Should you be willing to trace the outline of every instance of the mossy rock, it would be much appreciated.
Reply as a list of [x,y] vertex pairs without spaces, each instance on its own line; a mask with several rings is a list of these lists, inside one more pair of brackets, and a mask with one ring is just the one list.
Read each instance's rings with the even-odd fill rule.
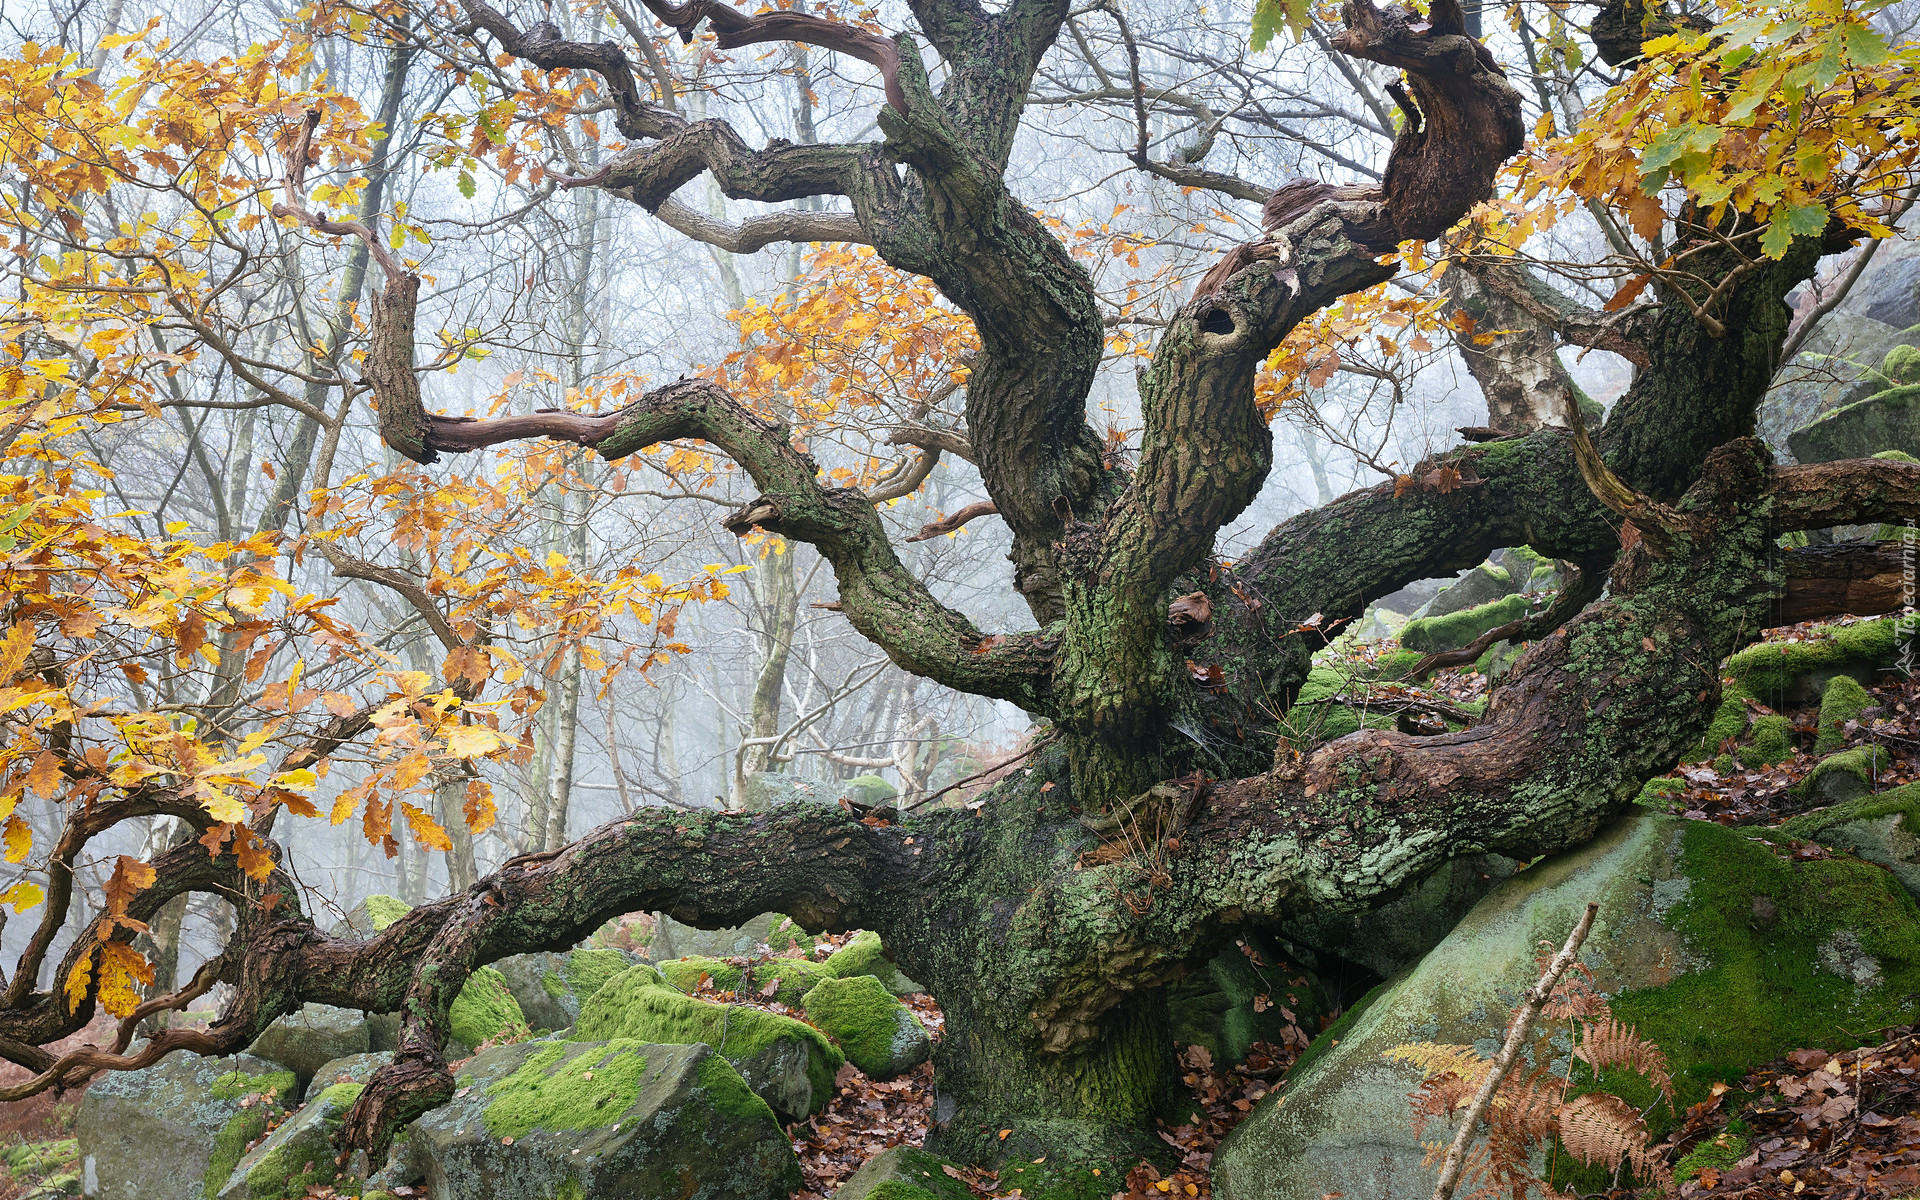
[[1847,739],[1846,725],[1859,719],[1861,712],[1872,704],[1872,697],[1861,683],[1848,675],[1836,675],[1828,683],[1823,694],[1818,715],[1818,733],[1814,751],[1818,755],[1830,754],[1842,747]]
[[769,998],[797,1008],[805,994],[821,980],[836,977],[826,963],[794,958],[773,958],[752,963],[750,979],[748,970],[720,960],[703,957],[689,957],[659,962],[656,967],[662,979],[679,990],[690,993],[698,990],[704,978],[716,991],[737,993],[744,989],[752,990],[757,995],[770,983],[776,983],[776,991]]
[[1920,450],[1920,384],[1896,385],[1825,413],[1787,438],[1789,447],[1798,462],[1815,463],[1865,457],[1891,448],[1911,453]]
[[1077,1161],[1056,1161],[1050,1154],[1041,1164],[1023,1161],[1006,1165],[998,1172],[997,1185],[1002,1194],[1017,1194],[1025,1200],[1109,1200],[1112,1195],[1126,1192],[1125,1178],[1134,1163],[1108,1159],[1098,1165]]
[[511,956],[491,964],[503,979],[530,1030],[540,1032],[569,1028],[577,1015],[579,1003],[565,979],[566,955],[549,952],[536,952]]
[[366,1053],[371,1045],[366,1015],[356,1010],[307,1003],[300,1010],[275,1019],[248,1048],[248,1053],[279,1064],[294,1072],[302,1091],[323,1064],[348,1055]]
[[212,1059],[177,1051],[143,1071],[105,1073],[86,1090],[76,1122],[76,1136],[85,1174],[94,1182],[89,1192],[101,1200],[204,1200],[222,1186],[247,1147],[298,1092],[294,1073],[250,1054]]
[[[664,914],[656,914],[654,938],[649,946],[649,957],[656,963],[685,957],[730,958],[752,958],[786,949],[789,942],[807,935],[790,917],[778,913],[759,914],[740,926],[726,929],[705,930],[676,921]],[[803,947],[811,948],[811,941],[802,941]]]
[[330,931],[332,936],[354,938],[365,940],[384,930],[412,910],[412,906],[394,896],[383,894],[373,894],[362,900]]
[[924,987],[907,978],[887,957],[879,934],[869,930],[860,932],[825,960],[825,966],[834,977],[847,978],[857,975],[871,975],[877,978],[897,996],[917,994],[925,991]]
[[1793,789],[1793,794],[1803,801],[1831,804],[1857,799],[1873,792],[1878,784],[1879,776],[1891,766],[1891,757],[1881,746],[1863,745],[1830,755],[1817,764]]
[[880,806],[898,797],[899,791],[894,785],[882,777],[874,774],[866,774],[849,778],[841,786],[841,794],[854,803],[872,806]]
[[315,1073],[309,1086],[309,1091],[326,1088],[341,1083],[366,1084],[378,1070],[392,1062],[394,1056],[392,1052],[372,1052],[342,1057],[325,1064]]
[[920,1148],[902,1145],[889,1148],[867,1160],[833,1194],[835,1200],[973,1200],[976,1193],[964,1183],[946,1174],[947,1161]]
[[57,1173],[80,1158],[77,1139],[68,1138],[15,1144],[6,1148],[0,1159],[7,1168],[12,1178],[17,1181],[37,1180]]
[[406,1169],[394,1173],[425,1181],[433,1196],[537,1200],[586,1200],[590,1197],[674,1197],[678,1200],[783,1200],[802,1183],[798,1162],[774,1114],[725,1059],[704,1045],[665,1045],[618,1039],[600,1043],[537,1041],[493,1047],[478,1054],[458,1072],[454,1099],[416,1120],[404,1145]]
[[482,966],[473,971],[449,1009],[449,1028],[453,1038],[471,1048],[476,1048],[486,1042],[527,1032],[525,1016],[501,972],[489,966]]
[[1525,652],[1526,644],[1502,640],[1489,647],[1474,663],[1474,670],[1491,680],[1498,680],[1510,672]]
[[1417,618],[1409,621],[1401,630],[1400,640],[1403,647],[1424,653],[1452,650],[1466,646],[1487,631],[1525,616],[1531,607],[1526,595],[1510,594],[1495,601],[1444,615]]
[[660,977],[647,968],[635,967],[607,982],[583,1008],[573,1036],[579,1040],[631,1039],[655,1043],[710,1045],[731,1062],[754,1093],[763,1098],[784,1121],[799,1121],[822,1109],[831,1097],[834,1078],[845,1057],[817,1030],[797,1020],[745,1006],[716,1004],[690,997],[660,982]]
[[1820,697],[1831,678],[1843,672],[1869,682],[1876,670],[1892,664],[1898,654],[1896,617],[1843,625],[1817,627],[1808,641],[1758,644],[1739,651],[1728,660],[1725,673],[1732,678],[1739,692],[1775,708]]
[[695,992],[706,982],[714,991],[727,992],[738,991],[745,977],[744,969],[724,961],[704,956],[688,956],[682,958],[660,961],[655,964],[660,977],[675,988],[684,992]]
[[1790,838],[1814,840],[1835,849],[1846,851],[1889,870],[1914,896],[1920,896],[1920,784],[1910,784],[1819,811],[1798,815],[1779,828],[1779,834]]
[[349,1082],[326,1086],[240,1160],[216,1195],[218,1200],[303,1200],[312,1188],[341,1185],[350,1192],[355,1181],[344,1177],[332,1141],[347,1112],[363,1090],[364,1084]]
[[1687,786],[1684,780],[1671,777],[1657,777],[1646,781],[1635,800],[1636,805],[1660,813],[1673,813],[1678,811]]
[[1465,572],[1457,580],[1440,591],[1413,616],[1417,620],[1442,617],[1484,606],[1509,595],[1515,591],[1515,576],[1504,567],[1487,561]]
[[[1885,870],[1848,857],[1797,863],[1740,830],[1646,813],[1629,817],[1570,854],[1536,863],[1493,890],[1421,964],[1384,986],[1354,1017],[1324,1032],[1292,1070],[1284,1104],[1263,1100],[1216,1152],[1214,1186],[1220,1200],[1315,1200],[1331,1190],[1354,1196],[1425,1195],[1433,1186],[1406,1097],[1419,1081],[1417,1069],[1382,1057],[1390,1047],[1420,1041],[1471,1045],[1489,1058],[1499,1044],[1513,1001],[1537,976],[1539,943],[1562,941],[1590,899],[1601,907],[1582,957],[1618,1017],[1660,1046],[1670,1059],[1679,1109],[1703,1099],[1716,1082],[1737,1082],[1748,1070],[1800,1047],[1848,1048],[1888,1025],[1910,1019],[1910,996],[1920,989],[1920,907]],[[1537,1062],[1565,1055],[1560,1028],[1543,1028],[1528,1054]],[[1653,1104],[1652,1092],[1637,1077],[1609,1077],[1608,1084],[1637,1107]],[[1663,1105],[1651,1117],[1658,1136],[1674,1117]]]
[[1791,760],[1794,753],[1792,741],[1792,723],[1789,718],[1775,713],[1754,718],[1747,742],[1736,749],[1735,755],[1742,765],[1752,768],[1771,766]]
[[873,975],[859,975],[843,979],[831,978],[821,981],[806,994],[802,1002],[809,1020],[838,1045],[849,1061],[870,1078],[883,1081],[896,1078],[929,1060],[932,1042],[924,1024]]

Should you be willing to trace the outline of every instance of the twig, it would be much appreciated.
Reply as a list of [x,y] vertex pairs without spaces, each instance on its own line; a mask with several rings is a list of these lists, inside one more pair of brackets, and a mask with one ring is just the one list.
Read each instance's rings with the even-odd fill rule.
[[1030,756],[1051,743],[1051,737],[1038,741],[1031,747],[997,764],[975,774],[961,779],[919,800],[905,806],[904,811],[911,811],[927,804],[938,797],[974,781],[1002,770]]
[[1442,1163],[1442,1171],[1432,1200],[1451,1200],[1460,1180],[1467,1152],[1473,1140],[1476,1128],[1489,1107],[1495,1092],[1518,1058],[1537,1018],[1561,978],[1574,960],[1597,915],[1598,904],[1590,902],[1562,948],[1549,964],[1544,974],[1526,994],[1509,1027],[1506,1041],[1466,1111],[1462,1124]]

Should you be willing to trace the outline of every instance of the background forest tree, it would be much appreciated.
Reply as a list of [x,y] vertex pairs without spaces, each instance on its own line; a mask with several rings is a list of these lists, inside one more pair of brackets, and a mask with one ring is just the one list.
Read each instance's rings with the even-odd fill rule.
[[[36,1073],[9,1098],[184,1048],[228,1053],[303,1001],[406,1013],[401,1053],[353,1106],[342,1139],[379,1153],[398,1126],[448,1097],[447,1006],[473,969],[512,953],[571,944],[612,916],[642,909],[713,927],[780,910],[817,929],[872,928],[945,1011],[936,1145],[964,1161],[1150,1154],[1174,1069],[1163,986],[1236,933],[1313,909],[1363,911],[1465,854],[1540,855],[1580,844],[1701,736],[1720,688],[1714,665],[1786,617],[1889,611],[1900,599],[1886,548],[1779,550],[1780,534],[1913,517],[1920,467],[1879,460],[1782,467],[1755,437],[1757,410],[1912,206],[1920,111],[1905,7],[1813,0],[1670,12],[1633,6],[1309,10],[928,1],[870,9],[591,4],[524,10],[316,3],[292,16],[241,4],[137,16],[117,4],[12,14],[0,148],[13,281],[6,318],[5,822],[10,912],[0,1054]],[[1432,738],[1370,728],[1318,745],[1285,722],[1319,648],[1378,599],[1520,545],[1567,565],[1558,598],[1500,635],[1533,645],[1472,727]],[[356,898],[385,889],[426,904],[366,944],[323,933]],[[880,820],[865,806],[780,802],[880,771],[904,797]],[[125,1021],[116,1045],[57,1056],[45,1049],[104,1011]],[[1009,770],[984,797],[914,804],[996,762]],[[219,984],[220,1018],[203,1030],[164,1020]]]

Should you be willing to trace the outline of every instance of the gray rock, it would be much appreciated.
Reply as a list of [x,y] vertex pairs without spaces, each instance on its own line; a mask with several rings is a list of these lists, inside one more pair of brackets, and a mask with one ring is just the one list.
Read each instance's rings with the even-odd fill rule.
[[1846,851],[1889,870],[1915,897],[1920,898],[1920,785],[1910,784],[1793,818],[1780,829],[1786,837],[1816,840],[1834,849]]
[[1884,387],[1872,374],[1892,348],[1912,341],[1900,328],[1844,310],[1828,315],[1793,362],[1784,366],[1759,406],[1756,432],[1778,450],[1788,448],[1790,436],[1827,412],[1870,395]]
[[339,1083],[367,1083],[378,1070],[393,1061],[393,1052],[373,1052],[346,1056],[324,1064],[315,1074],[309,1086],[309,1090],[324,1089]]
[[946,1174],[947,1161],[916,1147],[900,1145],[885,1150],[869,1159],[833,1193],[834,1200],[867,1200],[883,1185],[891,1182],[919,1189],[939,1200],[972,1200],[975,1194],[965,1183]]
[[347,1112],[362,1091],[364,1084],[348,1082],[325,1087],[242,1158],[215,1195],[218,1200],[298,1200],[308,1195],[309,1188],[333,1185],[352,1175],[337,1162],[332,1139]]
[[655,963],[685,957],[707,957],[719,959],[756,956],[760,945],[765,944],[775,925],[785,919],[780,913],[762,914],[737,927],[717,930],[704,930],[677,922],[663,913],[656,915],[656,933],[648,954]]
[[76,1124],[85,1195],[103,1200],[202,1200],[207,1175],[223,1181],[243,1155],[248,1143],[265,1132],[271,1116],[294,1096],[297,1085],[293,1072],[251,1054],[211,1059],[176,1051],[145,1071],[106,1073],[85,1092]]
[[[1283,1104],[1267,1099],[1223,1142],[1214,1159],[1214,1190],[1220,1200],[1317,1200],[1331,1191],[1357,1197],[1427,1195],[1436,1182],[1414,1130],[1408,1098],[1421,1076],[1410,1064],[1383,1057],[1389,1048],[1419,1042],[1471,1046],[1485,1058],[1497,1051],[1513,1003],[1537,977],[1541,943],[1562,941],[1590,899],[1601,908],[1582,955],[1596,988],[1609,996],[1614,1015],[1660,1046],[1671,1064],[1677,1109],[1704,1099],[1709,1086],[1801,1046],[1835,1049],[1858,1044],[1842,1030],[1875,1030],[1910,1017],[1910,993],[1920,989],[1920,913],[1885,870],[1851,858],[1799,863],[1742,830],[1660,816],[1628,817],[1574,853],[1535,864],[1496,888],[1418,965],[1383,986],[1315,1041],[1293,1068]],[[1544,1022],[1526,1053],[1531,1064],[1565,1063],[1568,1047],[1564,1025]],[[1738,995],[1738,1020],[1706,999]],[[1439,1126],[1427,1128],[1427,1139],[1450,1136]]]
[[1883,245],[1844,303],[1845,308],[1898,329],[1908,330],[1920,324],[1920,257],[1911,241],[1896,239]]
[[783,1200],[802,1182],[796,1158],[772,1111],[750,1091],[727,1061],[704,1045],[674,1046],[620,1040],[603,1043],[528,1042],[489,1048],[458,1072],[454,1099],[413,1122],[402,1148],[406,1164],[381,1175],[398,1183],[405,1174],[424,1179],[432,1195],[475,1200],[581,1200],[591,1197],[674,1197],[686,1200]]
[[359,1011],[309,1003],[296,1012],[278,1018],[249,1046],[248,1053],[281,1065],[294,1072],[303,1090],[319,1068],[329,1061],[349,1055],[365,1053],[370,1050],[370,1036],[366,1017]]
[[569,1027],[578,1016],[579,1002],[567,984],[565,976],[567,960],[565,955],[541,952],[514,956],[492,964],[504,977],[530,1028],[534,1030],[561,1030]]
[[1420,616],[1433,617],[1442,616],[1472,608],[1498,600],[1514,592],[1517,586],[1508,571],[1503,567],[1487,562],[1465,572],[1457,581],[1440,592],[1425,607]]

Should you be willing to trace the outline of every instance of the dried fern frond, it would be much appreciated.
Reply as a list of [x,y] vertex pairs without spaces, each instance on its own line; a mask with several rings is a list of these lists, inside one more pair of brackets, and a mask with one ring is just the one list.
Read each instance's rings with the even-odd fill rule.
[[1389,1060],[1409,1062],[1419,1068],[1427,1080],[1446,1074],[1476,1080],[1483,1076],[1488,1064],[1471,1046],[1420,1042],[1393,1046],[1381,1053]]
[[[1605,996],[1595,990],[1591,971],[1582,963],[1575,962],[1556,986],[1543,1010],[1548,1019],[1568,1020],[1611,1015]],[[1543,970],[1546,960],[1542,958],[1541,962]]]
[[1668,1061],[1658,1046],[1640,1035],[1634,1027],[1621,1022],[1609,1015],[1601,1019],[1584,1023],[1580,1040],[1573,1053],[1597,1072],[1616,1067],[1625,1067],[1641,1073],[1671,1104],[1672,1083]]
[[1543,1143],[1557,1134],[1559,1126],[1559,1110],[1564,1102],[1567,1088],[1566,1082],[1544,1065],[1523,1078],[1514,1078],[1504,1082],[1498,1095],[1501,1104],[1500,1125],[1511,1130],[1516,1139],[1530,1145]]
[[1661,1156],[1648,1147],[1649,1132],[1638,1112],[1620,1098],[1607,1093],[1592,1093],[1577,1097],[1561,1109],[1560,1138],[1568,1153],[1581,1162],[1613,1169],[1625,1160],[1640,1177],[1664,1189],[1672,1187],[1671,1176]]

